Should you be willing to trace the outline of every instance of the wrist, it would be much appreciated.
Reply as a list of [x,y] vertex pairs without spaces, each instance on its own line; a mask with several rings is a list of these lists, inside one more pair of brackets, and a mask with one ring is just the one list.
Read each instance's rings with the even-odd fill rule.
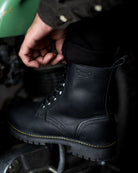
[[[54,29],[43,21],[40,17],[38,13],[37,12],[34,22],[37,22],[36,23],[38,28],[38,23],[45,34],[46,32],[46,34],[54,30]],[[37,21],[35,21],[35,20],[36,20]]]
[[38,14],[36,14],[35,18],[32,24],[28,30],[26,35],[34,36],[32,37],[36,40],[39,40],[44,37],[48,35],[50,32],[54,30],[52,27],[43,22],[41,18],[40,18]]

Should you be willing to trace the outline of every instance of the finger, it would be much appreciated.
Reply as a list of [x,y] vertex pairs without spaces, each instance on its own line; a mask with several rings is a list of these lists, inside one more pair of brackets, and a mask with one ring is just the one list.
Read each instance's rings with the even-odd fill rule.
[[50,64],[53,65],[55,65],[59,63],[59,62],[64,60],[64,56],[62,54],[58,54],[54,59],[55,60],[52,60]]
[[55,44],[56,44],[56,49],[58,53],[58,54],[62,54],[62,49],[64,41],[64,39],[59,39],[61,40],[57,40]]
[[38,57],[39,55],[40,57],[40,51],[36,51],[38,50],[35,51],[35,50],[31,52],[30,54],[30,58],[34,59]]
[[19,56],[24,64],[29,67],[39,67],[39,65],[37,61],[36,63],[34,59],[33,61],[31,57],[31,52],[29,48],[25,47],[22,45],[19,52]]
[[56,54],[53,52],[49,52],[51,53],[47,53],[43,58],[42,56],[37,58],[37,60],[36,58],[37,62],[43,65],[45,65],[49,63],[52,59],[56,57]]
[[35,60],[31,60],[33,61],[29,61],[27,65],[29,67],[35,68],[39,68],[40,66],[40,64]]
[[40,51],[42,57],[43,57],[47,54],[49,50],[47,49],[43,49],[41,50]]
[[26,55],[22,55],[22,58],[21,58],[23,62],[26,66],[31,67],[37,68],[41,65],[35,60],[30,60],[30,57]]

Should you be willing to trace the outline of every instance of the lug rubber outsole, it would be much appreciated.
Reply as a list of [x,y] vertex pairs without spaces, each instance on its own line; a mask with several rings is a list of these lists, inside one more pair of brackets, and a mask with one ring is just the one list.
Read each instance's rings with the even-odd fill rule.
[[111,160],[115,153],[116,145],[116,141],[113,142],[109,144],[103,146],[99,146],[86,143],[82,141],[76,140],[69,138],[58,136],[41,136],[28,133],[22,131],[13,126],[11,123],[9,123],[11,132],[13,135],[14,136],[20,140],[25,141],[23,142],[37,145],[46,145],[47,143],[56,144],[61,144],[67,146],[67,151],[73,155],[82,158],[93,161],[107,161]]

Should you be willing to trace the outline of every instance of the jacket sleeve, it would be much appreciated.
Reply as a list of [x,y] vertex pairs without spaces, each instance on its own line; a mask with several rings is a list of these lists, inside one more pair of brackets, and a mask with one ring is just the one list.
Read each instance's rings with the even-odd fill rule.
[[127,0],[40,0],[39,6],[38,9],[38,13],[41,19],[50,26],[56,29],[64,29],[69,25],[72,23],[74,23],[86,17],[93,17],[98,13],[100,12],[109,10],[114,7],[124,2],[125,1],[126,2]]

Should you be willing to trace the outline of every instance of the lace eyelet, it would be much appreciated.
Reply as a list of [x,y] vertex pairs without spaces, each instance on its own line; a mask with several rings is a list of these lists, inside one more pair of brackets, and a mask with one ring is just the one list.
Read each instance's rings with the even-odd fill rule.
[[63,94],[62,93],[62,91],[59,91],[59,95]]
[[55,97],[54,100],[55,101],[58,99]]
[[44,105],[41,107],[44,109],[47,107]]

